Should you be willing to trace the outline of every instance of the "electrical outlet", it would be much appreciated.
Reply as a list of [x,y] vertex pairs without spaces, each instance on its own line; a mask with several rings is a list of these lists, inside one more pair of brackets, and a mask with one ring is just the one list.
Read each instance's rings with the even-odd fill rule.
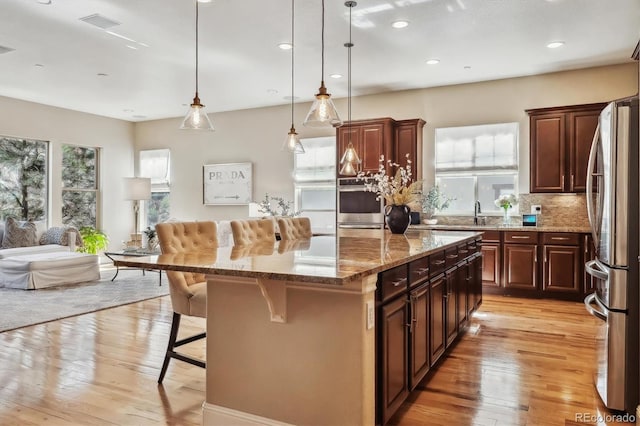
[[373,301],[370,301],[366,302],[366,307],[367,317],[366,326],[367,330],[372,329],[374,328],[375,322],[375,318],[374,303]]
[[531,205],[531,214],[541,215],[541,205]]

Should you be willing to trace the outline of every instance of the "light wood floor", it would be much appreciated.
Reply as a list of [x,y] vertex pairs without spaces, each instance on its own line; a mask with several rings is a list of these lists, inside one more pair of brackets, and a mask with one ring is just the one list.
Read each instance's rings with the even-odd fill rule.
[[[205,370],[172,360],[163,387],[156,384],[170,326],[171,312],[170,299],[165,297],[0,334],[0,425],[200,425],[205,385]],[[576,414],[605,415],[591,384],[594,328],[596,322],[586,312],[580,303],[541,301],[485,296],[484,304],[472,321],[470,329],[426,384],[421,385],[392,421],[399,425],[552,425],[623,424],[610,422],[578,421]],[[205,327],[202,319],[183,318],[183,334],[195,334]],[[197,342],[184,351],[204,358],[204,342]]]

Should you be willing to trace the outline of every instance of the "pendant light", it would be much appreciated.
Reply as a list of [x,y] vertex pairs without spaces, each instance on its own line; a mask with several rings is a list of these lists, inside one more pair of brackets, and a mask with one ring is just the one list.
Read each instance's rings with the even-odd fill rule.
[[291,127],[283,145],[282,150],[284,150],[295,153],[304,153],[305,151],[299,139],[294,126],[294,52],[295,48],[294,37],[294,23],[295,9],[294,4],[295,0],[291,0],[291,73]]
[[212,131],[215,129],[204,110],[204,106],[200,101],[198,94],[198,27],[199,15],[198,0],[195,0],[196,8],[196,23],[195,27],[196,31],[196,50],[195,73],[196,77],[195,92],[195,96],[189,110],[186,115],[179,129],[207,130]]
[[329,93],[328,94],[324,82],[324,40],[325,18],[325,2],[322,0],[321,51],[322,62],[321,79],[321,84],[317,94],[309,112],[306,117],[303,124],[310,127],[340,126],[343,123],[339,116]]
[[[351,131],[347,132],[349,139],[347,147],[340,161],[341,167],[339,174],[345,176],[353,176],[357,175],[357,166],[361,164],[361,162],[353,145],[351,139]],[[353,47],[352,38],[352,8],[356,6],[358,2],[352,1],[345,2],[345,6],[349,8],[349,42],[343,45],[348,48],[348,125],[350,131],[351,123],[351,48]]]

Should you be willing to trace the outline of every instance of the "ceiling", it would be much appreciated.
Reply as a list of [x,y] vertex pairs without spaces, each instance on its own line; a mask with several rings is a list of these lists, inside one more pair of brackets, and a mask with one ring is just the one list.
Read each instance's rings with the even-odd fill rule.
[[[360,0],[352,12],[352,95],[360,95],[497,79],[628,62],[640,35],[640,0]],[[0,45],[14,50],[0,54],[0,95],[131,121],[183,116],[195,93],[195,0],[0,0]],[[199,5],[199,95],[209,113],[289,103],[291,91],[291,51],[280,50],[277,45],[291,40],[291,0],[217,0]],[[321,77],[321,0],[295,0],[295,102],[309,101],[317,91]],[[349,10],[342,0],[325,0],[325,82],[330,93],[336,98],[347,97],[347,49],[342,45],[349,40]],[[96,13],[120,24],[107,29],[131,40],[127,41],[79,19]],[[396,20],[409,20],[409,26],[399,30],[390,26]],[[566,43],[558,49],[548,49],[547,43],[560,40]],[[427,59],[440,59],[438,65],[427,65]],[[328,77],[336,72],[345,76],[339,79]]]

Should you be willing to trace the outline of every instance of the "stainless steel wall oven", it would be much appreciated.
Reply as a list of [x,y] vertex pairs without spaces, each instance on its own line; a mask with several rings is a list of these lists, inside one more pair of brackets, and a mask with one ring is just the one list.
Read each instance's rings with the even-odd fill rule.
[[346,227],[381,227],[384,222],[384,199],[378,200],[375,192],[366,191],[363,180],[349,179],[338,179],[337,204],[337,221],[339,226]]

